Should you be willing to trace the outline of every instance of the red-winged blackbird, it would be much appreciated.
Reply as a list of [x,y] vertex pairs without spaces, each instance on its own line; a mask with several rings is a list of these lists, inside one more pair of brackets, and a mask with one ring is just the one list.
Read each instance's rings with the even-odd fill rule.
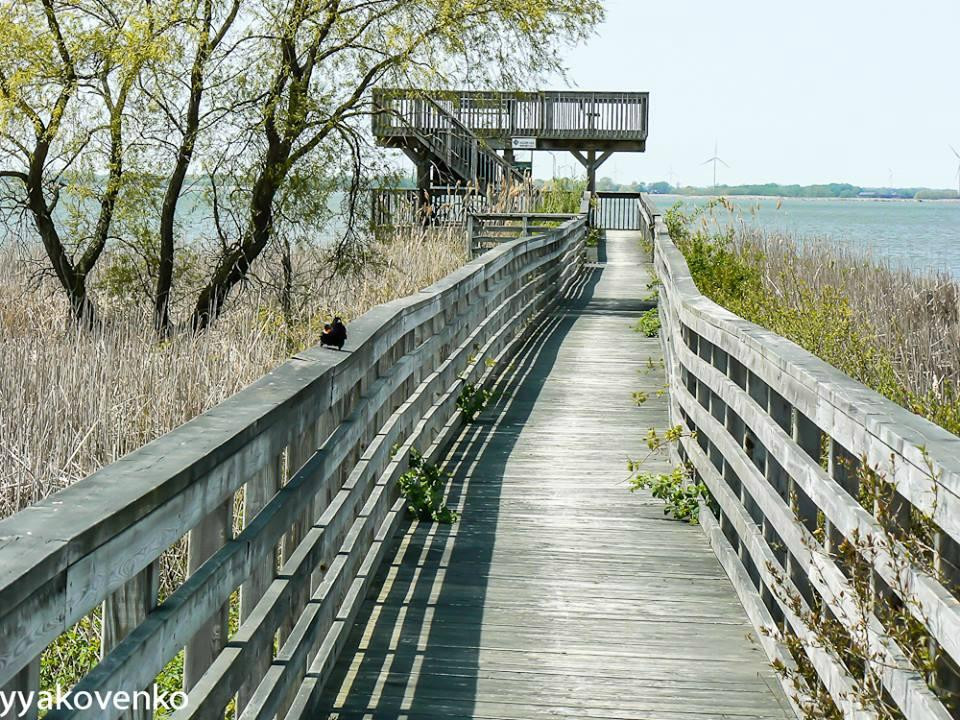
[[323,332],[321,336],[321,345],[325,346],[336,347],[339,351],[343,346],[347,337],[347,330],[340,317],[335,317],[332,323],[325,324]]

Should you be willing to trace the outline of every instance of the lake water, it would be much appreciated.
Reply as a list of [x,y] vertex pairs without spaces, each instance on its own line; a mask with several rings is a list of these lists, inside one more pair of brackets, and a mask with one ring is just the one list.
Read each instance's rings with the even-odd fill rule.
[[[960,201],[909,201],[848,199],[758,198],[736,197],[731,199],[744,221],[771,231],[787,232],[802,237],[825,237],[858,249],[865,249],[877,256],[918,271],[943,270],[960,279]],[[209,212],[202,202],[188,200],[182,204],[180,217],[184,239],[191,242],[210,235]],[[315,241],[327,243],[343,230],[343,223],[335,217],[308,230]],[[705,204],[711,198],[656,195],[651,197],[662,213],[678,200],[690,206]],[[331,215],[336,215],[344,196],[336,192],[330,200]],[[731,216],[721,208],[714,211],[717,222],[730,222]],[[35,240],[32,225],[26,225],[26,241]],[[3,230],[0,226],[0,245],[3,240]]]
[[[943,270],[960,279],[960,201],[914,201],[847,199],[793,198],[730,198],[745,221],[764,229],[809,237],[827,237],[839,243],[866,250],[879,257],[887,258],[896,264],[922,271]],[[692,206],[704,204],[709,198],[661,195],[651,197],[662,212],[678,201]],[[719,208],[716,212],[718,221],[729,221],[729,214]]]

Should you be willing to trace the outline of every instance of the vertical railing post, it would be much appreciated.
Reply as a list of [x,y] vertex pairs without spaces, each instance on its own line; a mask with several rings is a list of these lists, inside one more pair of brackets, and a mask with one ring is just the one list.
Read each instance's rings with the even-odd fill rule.
[[[246,528],[279,490],[283,467],[283,455],[280,454],[245,485],[243,512],[243,524]],[[266,555],[257,565],[246,582],[242,584],[240,594],[240,621],[241,625],[249,617],[275,577],[277,556],[276,550]],[[272,658],[273,644],[271,636],[267,642],[253,649],[253,657],[249,664],[249,674],[237,694],[237,713],[238,717],[248,703],[261,679],[269,667]]]
[[[22,669],[4,686],[0,690],[5,693],[23,693],[26,698],[31,693],[39,692],[40,686],[40,656],[32,660]],[[2,712],[4,708],[0,707],[0,720],[24,720],[37,720],[38,714],[38,703],[33,702],[24,714],[20,714],[22,708],[15,703],[7,712]]]
[[[229,603],[225,603],[213,616],[206,621],[185,648],[184,667],[184,690],[188,692],[199,680],[225,646],[228,635],[228,623]],[[233,495],[202,520],[198,526],[191,531],[188,544],[188,574],[194,574],[209,557],[221,548],[232,535]]]
[[475,219],[473,214],[468,211],[466,217],[465,239],[466,245],[466,253],[468,258],[472,258],[474,245],[474,235]]
[[[101,659],[107,655],[125,637],[143,621],[156,604],[158,595],[158,584],[159,572],[156,560],[109,596],[103,604]],[[149,720],[153,715],[152,709],[144,708],[127,710],[122,716],[125,720]],[[147,688],[140,688],[137,690],[150,690]]]

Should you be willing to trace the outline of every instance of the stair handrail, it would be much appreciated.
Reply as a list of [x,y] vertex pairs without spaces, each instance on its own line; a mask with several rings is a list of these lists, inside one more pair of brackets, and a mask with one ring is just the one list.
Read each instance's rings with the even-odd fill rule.
[[[432,108],[443,121],[450,124],[449,130],[456,133],[457,140],[464,140],[477,149],[475,153],[471,152],[461,165],[460,170],[463,175],[473,181],[480,180],[480,156],[500,169],[503,178],[509,178],[513,181],[524,182],[524,175],[504,159],[491,147],[451,112],[430,97],[422,94],[415,97],[406,96],[402,99],[421,102]],[[438,149],[437,131],[442,128],[424,128],[420,127],[403,114],[388,106],[392,103],[377,101],[387,95],[381,90],[374,90],[375,115],[374,132],[382,132],[382,122],[376,119],[382,113],[386,113],[398,119],[411,130],[416,137],[429,147]],[[449,148],[444,144],[443,151]]]

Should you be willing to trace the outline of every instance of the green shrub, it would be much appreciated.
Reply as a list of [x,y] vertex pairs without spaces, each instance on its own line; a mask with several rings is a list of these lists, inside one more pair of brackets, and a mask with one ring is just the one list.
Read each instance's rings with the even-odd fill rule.
[[485,407],[494,396],[494,393],[484,388],[471,384],[466,384],[458,397],[456,404],[466,423],[473,423]]
[[426,462],[422,454],[415,449],[411,449],[409,459],[409,470],[402,475],[399,480],[400,491],[407,502],[408,512],[420,521],[434,521],[448,524],[453,522],[458,518],[458,514],[444,503],[444,489],[448,475],[442,471],[435,465]]
[[664,501],[664,514],[669,515],[678,520],[685,520],[693,524],[698,523],[700,499],[706,500],[709,496],[705,484],[693,482],[688,466],[680,464],[667,474],[638,473],[629,480],[631,492],[643,489],[649,489],[653,497]]
[[651,308],[641,314],[634,326],[635,331],[647,337],[658,337],[661,326],[660,318],[658,308]]

